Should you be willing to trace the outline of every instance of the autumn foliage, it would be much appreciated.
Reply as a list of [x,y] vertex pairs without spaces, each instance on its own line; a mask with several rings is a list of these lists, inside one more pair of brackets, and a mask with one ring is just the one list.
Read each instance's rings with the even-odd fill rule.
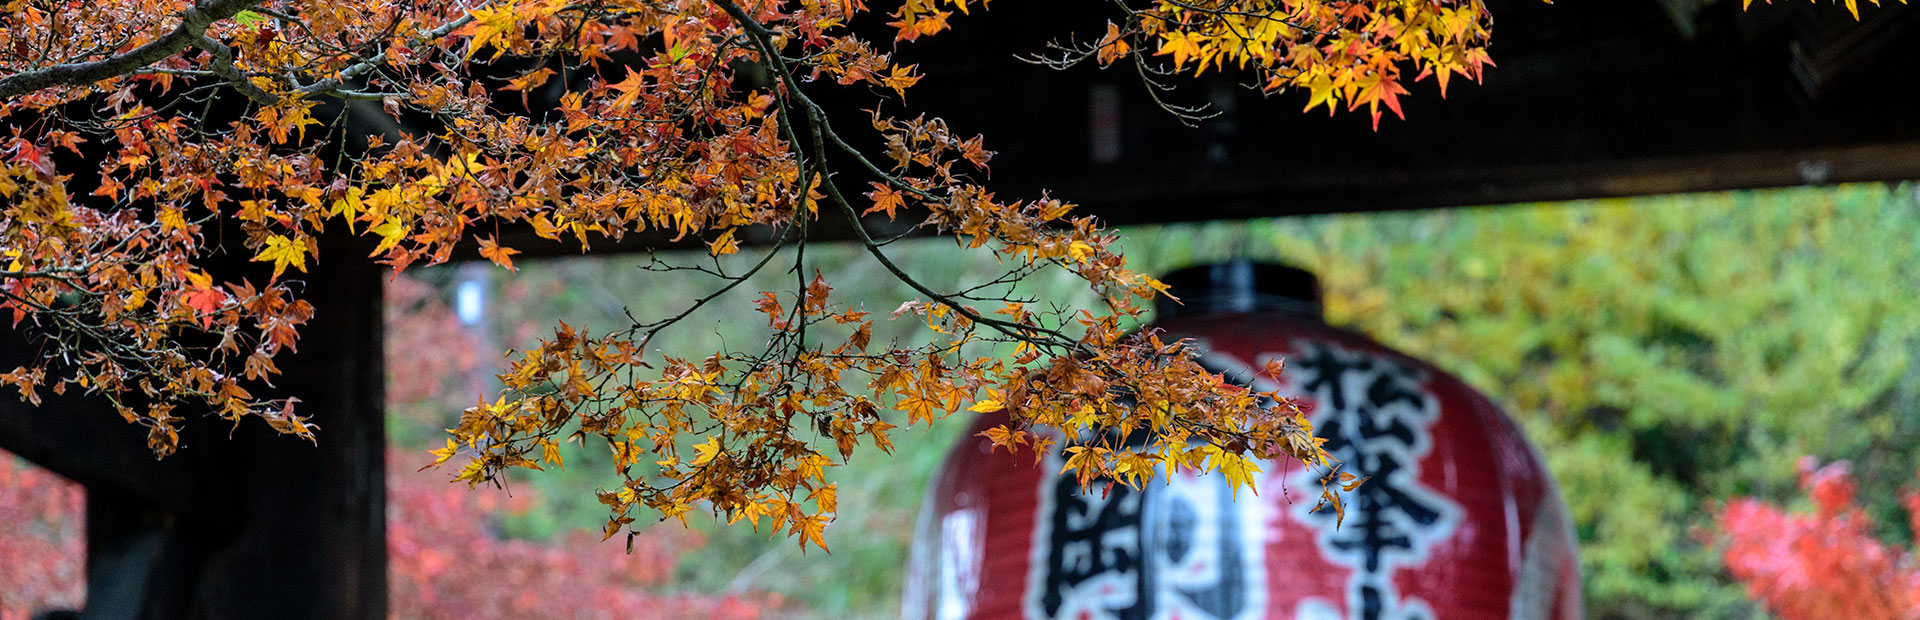
[[486,363],[451,309],[432,297],[438,292],[429,284],[413,277],[401,276],[391,279],[386,288],[384,320],[388,342],[386,394],[390,415],[394,404],[430,402],[444,396],[447,381],[472,373]]
[[[1861,5],[1860,0],[1837,0],[1836,3],[1844,5],[1854,19],[1859,21],[1860,17],[1859,7]],[[1741,0],[1743,9],[1750,8],[1754,0]],[[1876,6],[1881,6],[1880,0],[1866,0]],[[1767,4],[1771,4],[1773,0],[1764,0]],[[1906,0],[1900,0],[1901,4],[1907,4]]]
[[[505,229],[582,247],[629,238],[706,247],[714,258],[752,252],[750,259],[663,265],[712,275],[714,294],[606,334],[561,327],[504,372],[506,392],[468,409],[437,456],[468,483],[498,482],[508,469],[558,466],[560,441],[605,446],[622,483],[604,493],[607,536],[698,507],[816,543],[837,502],[825,472],[862,445],[888,451],[890,430],[975,407],[1008,410],[1014,422],[995,436],[1009,447],[1037,448],[1033,425],[1053,426],[1080,444],[1070,465],[1086,481],[1127,466],[1214,470],[1283,457],[1331,468],[1297,411],[1259,406],[1269,395],[1235,393],[1195,363],[1188,348],[1128,331],[1163,285],[1129,268],[1112,232],[1057,197],[1003,197],[981,183],[992,155],[985,138],[912,111],[903,98],[924,74],[889,51],[960,26],[984,0],[907,0],[875,9],[858,0],[416,0],[110,0],[79,2],[9,1],[0,37],[0,312],[39,346],[47,360],[0,374],[28,402],[73,389],[92,393],[146,433],[156,456],[173,453],[186,420],[206,414],[318,440],[295,395],[274,394],[269,383],[316,309],[297,283],[343,235],[365,238],[368,256],[330,251],[325,261],[376,260],[397,271],[471,254],[513,270]],[[1229,71],[1250,75],[1255,89],[1300,92],[1307,106],[1399,113],[1408,84],[1429,77],[1444,91],[1456,76],[1477,80],[1488,66],[1492,19],[1478,0],[1115,0],[1111,11],[1060,25],[1060,42],[1035,54],[1048,65],[1130,65],[1154,94],[1182,76]],[[805,262],[810,229],[828,219],[844,221],[876,264],[917,292],[891,315],[924,323],[939,334],[929,342],[872,342],[873,313],[839,305]],[[648,349],[651,340],[762,269],[791,273],[793,286],[760,297],[771,335],[756,346],[669,354]],[[884,217],[999,257],[1009,268],[1004,278],[937,291],[891,259],[861,217]],[[1045,268],[1072,272],[1100,297],[1091,310],[1063,309],[1011,294],[1006,287]],[[815,98],[824,88],[870,95],[868,122],[847,124]],[[1010,359],[984,354],[995,342],[1018,347]],[[1162,103],[1169,112],[1196,120],[1206,112]],[[1105,27],[1103,36],[1077,44],[1071,33]]]
[[37,610],[47,608],[79,608],[84,597],[84,551],[82,538],[84,493],[79,485],[49,472],[25,464],[11,454],[0,452],[0,523],[5,525],[0,530],[0,620],[24,620]]
[[[604,494],[608,535],[698,507],[818,543],[837,501],[824,473],[862,444],[889,450],[888,430],[941,417],[977,400],[1014,412],[1008,445],[1032,444],[1026,427],[1043,423],[1089,439],[1072,466],[1090,474],[1111,469],[1119,457],[1215,469],[1257,458],[1291,457],[1329,466],[1299,414],[1261,408],[1259,396],[1225,390],[1178,345],[1127,334],[1127,324],[1164,286],[1127,268],[1111,232],[1056,198],[1003,199],[976,182],[992,155],[982,140],[927,116],[877,114],[858,130],[836,126],[812,94],[823,82],[870,89],[877,103],[900,99],[921,73],[859,35],[854,23],[890,19],[897,45],[940,33],[983,2],[912,0],[879,15],[857,1],[676,0],[662,3],[515,1],[124,0],[47,4],[15,0],[0,36],[0,117],[12,125],[0,178],[7,216],[0,220],[0,308],[44,347],[49,360],[0,375],[32,403],[45,391],[85,390],[108,400],[125,420],[145,426],[155,455],[172,453],[189,411],[315,438],[296,397],[267,396],[278,354],[297,349],[300,328],[316,311],[295,280],[320,260],[321,239],[346,234],[372,238],[370,257],[396,269],[450,260],[461,244],[508,270],[519,250],[501,244],[503,226],[579,245],[637,235],[702,242],[715,258],[740,253],[749,235],[773,241],[745,266],[676,265],[712,274],[716,295],[692,300],[681,314],[635,318],[630,328],[596,335],[563,326],[504,373],[507,393],[467,410],[439,455],[469,484],[497,481],[507,469],[558,466],[560,441],[605,444],[624,483]],[[1487,22],[1476,1],[1157,2],[1130,8],[1081,59],[1152,67],[1144,76],[1231,69],[1256,71],[1267,89],[1310,88],[1316,103],[1395,109],[1402,65],[1437,76],[1479,74]],[[837,305],[804,263],[809,224],[824,217],[848,221],[874,260],[921,295],[892,313],[938,331],[933,342],[872,345],[870,313]],[[762,347],[683,356],[647,351],[651,338],[784,256],[795,285],[761,297],[771,335]],[[901,219],[1003,258],[1010,272],[987,286],[938,291],[919,282],[864,231],[862,214]],[[1102,296],[1098,313],[1039,306],[994,287],[1051,267],[1074,273]],[[271,273],[251,277],[220,255],[248,257]],[[995,341],[1018,345],[1012,360],[981,355]],[[1121,449],[1132,432],[1152,432],[1152,441]],[[849,145],[876,139],[885,147],[869,153]]]
[[[1724,561],[1737,580],[1746,584],[1750,594],[1784,620],[1817,620],[1835,618],[1862,620],[1913,620],[1920,617],[1920,549],[1902,550],[1874,538],[1874,521],[1855,503],[1855,483],[1845,461],[1820,465],[1810,457],[1802,461],[1800,486],[1816,508],[1812,514],[1795,514],[1753,499],[1733,499],[1718,516],[1717,525],[1726,542]],[[1920,488],[1904,495],[1911,531],[1920,541]]]
[[[762,596],[708,596],[657,593],[653,590],[670,583],[680,555],[698,548],[698,537],[679,528],[655,528],[634,539],[630,550],[595,543],[601,539],[583,530],[549,543],[506,539],[497,532],[497,519],[531,505],[533,490],[519,489],[511,497],[501,492],[473,493],[434,474],[397,468],[389,477],[390,614],[398,618],[629,618],[741,620],[778,617],[779,601]],[[415,452],[391,455],[396,463],[418,460]]]

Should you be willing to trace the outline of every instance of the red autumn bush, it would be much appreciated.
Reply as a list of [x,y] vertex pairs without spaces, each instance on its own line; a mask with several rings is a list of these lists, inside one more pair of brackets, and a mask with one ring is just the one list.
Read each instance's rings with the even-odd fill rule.
[[414,472],[402,457],[417,455],[418,450],[390,455],[388,540],[390,557],[389,613],[398,618],[640,618],[721,620],[767,618],[780,601],[770,597],[687,595],[656,591],[671,580],[679,555],[699,543],[682,529],[657,527],[635,538],[631,554],[617,541],[603,543],[598,535],[582,530],[550,544],[502,538],[495,527],[501,517],[531,506],[531,489],[516,489],[512,498],[494,489],[469,490],[465,484],[449,484],[443,472]]
[[84,599],[84,494],[80,485],[45,470],[29,465],[8,453],[0,452],[0,620],[24,620],[36,611],[49,608],[78,608]]
[[[682,554],[700,545],[693,533],[662,526],[635,538],[631,555],[619,541],[602,542],[596,533],[581,530],[548,543],[503,538],[496,527],[502,518],[533,506],[533,489],[514,489],[513,498],[502,492],[448,483],[444,472],[416,472],[412,466],[426,448],[397,449],[389,455],[388,492],[389,612],[395,618],[694,618],[726,620],[770,617],[781,601],[771,596],[706,596],[665,592]],[[0,620],[27,620],[35,612],[51,608],[79,609],[85,601],[84,488],[0,451]],[[389,404],[404,425],[441,426],[453,394],[471,391],[450,381],[473,373],[486,362],[433,285],[404,275],[391,280],[388,291],[389,348],[412,354],[389,356]]]
[[[711,620],[767,618],[780,601],[769,597],[711,597],[656,592],[673,576],[679,554],[697,546],[698,541],[676,529],[661,527],[635,539],[631,555],[617,542],[602,543],[597,536],[583,531],[551,544],[505,539],[493,527],[502,516],[524,509],[531,498],[530,491],[516,491],[512,500],[503,493],[446,483],[443,474],[412,471],[399,457],[389,479],[390,614],[397,618],[700,618]],[[35,612],[51,608],[77,609],[84,603],[84,490],[77,484],[0,452],[0,571],[0,620],[26,620]]]
[[[453,393],[471,397],[471,390],[454,389],[448,381],[469,375],[487,363],[451,307],[441,298],[442,293],[431,284],[418,278],[403,275],[394,277],[387,283],[385,294],[386,345],[391,354],[386,356],[388,379],[386,387],[390,413],[406,414],[430,409],[433,405],[458,407],[473,404],[446,401]],[[428,425],[440,424],[441,420],[429,420]]]
[[[716,597],[667,593],[681,554],[700,545],[685,529],[660,527],[635,538],[630,555],[620,540],[602,542],[598,532],[575,531],[549,543],[508,539],[498,532],[501,520],[536,505],[534,488],[514,488],[511,493],[450,483],[444,471],[415,472],[426,447],[397,448],[389,454],[388,492],[389,608],[395,618],[697,618],[719,620],[767,617],[777,601],[763,597]],[[483,359],[480,329],[462,325],[439,288],[421,279],[401,274],[389,281],[386,292],[388,407],[396,437],[425,434],[453,423],[450,417],[482,389],[469,380],[490,370],[491,360]],[[523,285],[503,289],[496,308],[521,303],[529,293]],[[506,337],[526,341],[532,322],[507,320]]]
[[[1810,457],[1802,460],[1800,486],[1816,506],[1814,514],[1794,514],[1752,498],[1733,499],[1719,514],[1715,523],[1727,543],[1723,560],[1736,579],[1748,586],[1748,593],[1784,620],[1920,620],[1920,550],[1902,550],[1875,539],[1872,520],[1855,501],[1856,485],[1846,462],[1840,461],[1821,466]],[[1920,540],[1920,488],[1908,491],[1903,499],[1916,540]]]

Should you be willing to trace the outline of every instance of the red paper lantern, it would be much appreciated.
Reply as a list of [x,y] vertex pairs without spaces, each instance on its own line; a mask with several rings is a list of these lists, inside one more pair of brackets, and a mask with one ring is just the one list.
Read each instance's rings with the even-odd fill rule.
[[[905,600],[906,618],[951,619],[1174,620],[1282,619],[1297,620],[1573,620],[1581,617],[1574,538],[1555,484],[1514,424],[1490,401],[1450,375],[1353,333],[1329,327],[1320,320],[1317,283],[1306,271],[1236,261],[1184,270],[1165,278],[1185,305],[1162,304],[1158,326],[1174,337],[1193,338],[1206,352],[1202,363],[1241,383],[1296,396],[1304,403],[1328,451],[1368,482],[1345,495],[1346,517],[1337,528],[1332,509],[1314,510],[1320,476],[1296,463],[1263,463],[1256,496],[1244,493],[1234,502],[1222,476],[1180,473],[1137,490],[1118,485],[1103,498],[1098,488],[1083,494],[1071,476],[1061,476],[1058,449],[1036,466],[1030,454],[1014,458],[972,433],[1006,422],[1005,414],[983,416],[953,450],[931,484],[918,529]],[[1266,376],[1260,369],[1275,356],[1287,362],[1281,377]]]

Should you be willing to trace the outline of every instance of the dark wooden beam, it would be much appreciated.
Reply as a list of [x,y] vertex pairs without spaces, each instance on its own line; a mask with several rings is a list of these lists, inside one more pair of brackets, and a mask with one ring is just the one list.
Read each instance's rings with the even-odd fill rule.
[[[1376,132],[1363,112],[1300,114],[1300,93],[1261,97],[1229,77],[1181,81],[1177,103],[1212,103],[1223,115],[1191,128],[1154,106],[1130,68],[1055,71],[1016,60],[1066,32],[1096,37],[1108,18],[1106,3],[1091,0],[1003,5],[954,19],[954,31],[899,46],[902,59],[919,64],[926,77],[907,94],[914,111],[942,116],[961,134],[983,133],[996,155],[985,181],[1003,199],[1033,198],[1044,190],[1114,224],[1134,224],[1460,206],[1920,178],[1920,115],[1907,99],[1889,95],[1889,84],[1920,79],[1908,60],[1920,57],[1920,9],[1898,6],[1865,9],[1859,23],[1835,7],[1769,6],[1742,12],[1738,2],[1702,3],[1684,34],[1659,2],[1604,0],[1488,0],[1496,19],[1493,67],[1480,85],[1457,80],[1444,100],[1431,81],[1415,84],[1404,101],[1409,119],[1384,118]],[[801,86],[836,112],[834,122],[850,141],[873,144],[865,118],[873,96],[860,90],[815,83]],[[705,248],[699,240],[646,233],[593,242],[595,252]],[[526,228],[504,227],[501,242],[536,257],[578,254],[578,244],[537,239]],[[812,240],[849,240],[851,228],[828,216],[811,230]],[[843,160],[837,178],[848,187],[863,187],[867,180]],[[891,234],[916,215],[899,222],[868,219],[878,234]],[[766,243],[774,231],[755,228],[742,241]],[[477,257],[470,246],[457,257]]]
[[[1212,103],[1223,115],[1198,127],[1185,127],[1150,102],[1130,70],[1052,72],[1011,59],[1014,51],[1036,49],[1046,32],[996,39],[982,33],[1072,21],[1071,9],[1051,3],[1000,7],[957,20],[955,32],[902,48],[929,75],[909,95],[962,133],[984,132],[996,156],[993,181],[1004,197],[1035,195],[1044,188],[1111,222],[1130,224],[1337,212],[1424,208],[1861,181],[1920,179],[1920,111],[1887,90],[1890,83],[1920,78],[1909,62],[1920,55],[1920,29],[1905,26],[1919,12],[1907,7],[1864,9],[1861,23],[1828,6],[1815,17],[1779,5],[1742,12],[1738,2],[1719,2],[1700,10],[1690,39],[1655,2],[1488,0],[1497,19],[1492,67],[1481,85],[1456,81],[1444,100],[1430,81],[1413,85],[1404,122],[1388,114],[1375,132],[1364,112],[1301,114],[1299,92],[1264,98],[1225,78],[1184,81],[1178,103]],[[1824,71],[1817,97],[1809,97],[1795,68],[1794,46],[1806,36],[1794,27],[1818,19]],[[1118,153],[1095,154],[1093,118],[1117,115]],[[1117,108],[1095,114],[1096,91],[1121,93]],[[1097,13],[1079,20],[1105,23]]]
[[1835,87],[1851,80],[1892,79],[1897,82],[1905,82],[1897,75],[1867,75],[1878,59],[1890,56],[1912,58],[1915,29],[1920,26],[1920,7],[1890,2],[1877,7],[1863,6],[1861,19],[1854,20],[1842,10],[1818,11],[1822,7],[1792,6],[1800,25],[1790,46],[1793,72],[1809,98],[1820,99]]
[[1630,160],[1495,167],[1389,171],[1357,170],[1264,176],[1223,173],[1175,181],[1117,177],[1077,182],[1063,191],[1086,197],[1087,204],[1114,206],[1105,212],[1113,223],[1128,224],[1235,219],[1346,212],[1419,209],[1764,188],[1801,185],[1920,179],[1920,141],[1887,144]]

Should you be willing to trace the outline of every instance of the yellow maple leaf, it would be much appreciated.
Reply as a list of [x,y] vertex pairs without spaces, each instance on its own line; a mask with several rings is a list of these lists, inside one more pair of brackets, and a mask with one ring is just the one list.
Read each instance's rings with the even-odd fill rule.
[[1005,407],[999,400],[989,399],[980,401],[969,408],[969,411],[981,413],[992,413],[1000,410]]
[[1257,489],[1252,475],[1262,472],[1259,466],[1241,455],[1227,451],[1216,446],[1208,445],[1206,451],[1212,462],[1212,467],[1223,474],[1227,481],[1233,497],[1237,501],[1237,490],[1243,486],[1257,494]]
[[1107,31],[1097,45],[1096,60],[1101,66],[1107,66],[1120,59],[1130,51],[1131,47],[1116,23],[1109,21],[1107,25]]
[[916,393],[902,400],[896,405],[896,409],[907,413],[910,426],[923,420],[930,423],[938,420],[932,410],[941,403]]
[[304,242],[278,235],[272,235],[267,240],[265,246],[251,261],[256,262],[272,261],[275,265],[272,279],[276,280],[284,271],[286,267],[290,265],[305,273],[305,256],[307,248]]
[[816,453],[808,455],[798,460],[795,464],[795,471],[800,479],[824,480],[824,467],[833,465],[829,459]]
[[1114,463],[1113,473],[1118,480],[1138,489],[1157,475],[1157,461],[1150,455],[1133,452],[1119,454]]
[[1189,58],[1202,56],[1203,52],[1198,39],[1201,35],[1188,31],[1180,31],[1161,35],[1164,39],[1155,55],[1174,55],[1173,61],[1176,69],[1181,68]]
[[701,444],[694,446],[696,453],[696,458],[690,463],[694,466],[701,466],[715,459],[721,450],[717,438],[708,435],[708,440]]
[[479,254],[494,263],[511,271],[518,271],[512,261],[511,256],[521,252],[518,250],[500,246],[494,237],[486,237],[479,240],[480,245]]
[[741,509],[729,515],[727,524],[731,525],[744,518],[748,520],[755,531],[759,531],[759,522],[761,517],[768,515],[769,511],[761,501],[750,501],[745,503]]
[[822,535],[826,524],[831,518],[823,514],[814,515],[795,519],[793,527],[798,534],[800,539],[798,543],[804,552],[806,545],[810,543],[824,551],[830,551],[825,543]]
[[629,68],[627,76],[622,82],[614,83],[607,85],[612,89],[621,93],[607,105],[610,110],[623,111],[630,109],[646,89],[646,82],[642,73]]
[[1076,262],[1084,262],[1090,257],[1094,250],[1092,246],[1086,243],[1078,241],[1074,241],[1070,243],[1068,250],[1069,257]]
[[349,232],[354,232],[353,227],[354,223],[358,218],[363,206],[361,199],[364,194],[364,189],[360,187],[350,187],[342,197],[334,199],[328,216],[343,216],[349,228]]
[[987,429],[975,435],[989,440],[993,448],[1005,447],[1010,452],[1014,451],[1019,436],[1017,431],[1010,430],[1006,425],[999,425]]
[[[503,34],[519,24],[514,8],[515,2],[507,2],[494,7],[474,10],[471,14],[474,20],[458,32],[471,36],[466,56],[470,58],[482,48],[492,43]],[[495,60],[506,51],[503,46],[496,46]]]
[[899,96],[904,97],[904,90],[914,85],[920,80],[920,76],[913,75],[913,66],[893,66],[887,75],[880,79],[883,86],[893,89]]
[[163,235],[170,234],[174,231],[183,230],[187,227],[182,210],[175,207],[167,207],[160,210],[157,220],[161,225],[161,231]]
[[1339,101],[1337,95],[1339,91],[1333,79],[1327,76],[1321,75],[1309,80],[1304,84],[1309,89],[1309,100],[1302,112],[1309,111],[1318,106],[1325,105],[1330,115],[1335,111],[1334,104]]
[[739,248],[735,235],[735,229],[729,228],[720,235],[719,237],[708,243],[710,249],[710,253],[714,256],[722,256],[737,253]]
[[433,467],[444,463],[449,460],[458,452],[459,448],[458,444],[452,439],[445,440],[445,447],[441,449],[429,450],[429,453],[436,457],[432,463],[422,468]]
[[407,229],[396,219],[389,218],[378,226],[371,228],[370,232],[381,236],[381,241],[369,255],[371,257],[381,255],[394,246],[407,235]]
[[822,512],[832,513],[837,511],[837,484],[830,484],[811,490],[808,496]]

